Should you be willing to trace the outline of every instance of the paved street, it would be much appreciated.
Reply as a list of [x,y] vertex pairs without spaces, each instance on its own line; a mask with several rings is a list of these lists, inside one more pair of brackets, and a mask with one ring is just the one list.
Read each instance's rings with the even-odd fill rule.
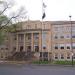
[[13,65],[1,65],[0,68],[0,75],[75,75],[75,67],[71,67],[57,66],[40,66],[26,65],[15,65],[17,66]]

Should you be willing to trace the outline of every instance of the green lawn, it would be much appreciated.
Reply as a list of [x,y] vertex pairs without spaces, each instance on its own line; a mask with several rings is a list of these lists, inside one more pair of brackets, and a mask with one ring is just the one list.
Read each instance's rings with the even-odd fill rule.
[[[72,65],[72,61],[55,61],[54,64],[65,65]],[[74,66],[75,65],[75,61],[73,61]]]
[[51,62],[47,61],[35,61],[31,63],[35,64],[49,64]]
[[[65,65],[72,65],[72,61],[52,61],[54,62],[46,61],[35,61],[31,63],[36,64],[52,64]],[[75,61],[73,61],[74,66],[75,65]]]

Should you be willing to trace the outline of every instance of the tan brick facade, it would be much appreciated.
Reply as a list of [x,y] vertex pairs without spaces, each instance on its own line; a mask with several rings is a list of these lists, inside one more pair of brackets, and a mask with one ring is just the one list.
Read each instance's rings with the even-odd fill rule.
[[26,52],[30,51],[28,52],[34,52],[34,57],[37,58],[38,61],[39,59],[42,60],[42,59],[45,60],[71,60],[72,54],[71,43],[72,42],[74,57],[75,60],[75,21],[72,21],[72,33],[73,37],[71,42],[71,24],[69,21],[43,21],[45,22],[37,21],[25,21],[27,22],[22,22],[20,28],[18,28],[16,32],[12,32],[9,34],[9,38],[8,40],[10,41],[9,50],[12,55],[11,51],[12,52],[19,52],[21,51]]

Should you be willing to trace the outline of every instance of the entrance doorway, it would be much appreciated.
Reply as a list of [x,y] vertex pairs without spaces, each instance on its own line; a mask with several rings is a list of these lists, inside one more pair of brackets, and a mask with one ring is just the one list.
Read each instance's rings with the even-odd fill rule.
[[48,52],[40,52],[40,60],[47,61],[48,61]]
[[20,46],[20,52],[24,51],[23,50],[23,46]]

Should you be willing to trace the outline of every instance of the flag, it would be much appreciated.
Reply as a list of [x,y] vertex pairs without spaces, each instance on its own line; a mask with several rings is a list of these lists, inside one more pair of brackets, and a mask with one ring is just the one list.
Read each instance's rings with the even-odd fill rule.
[[42,16],[42,19],[44,19],[46,15],[45,12],[44,12]]
[[46,6],[44,2],[43,4],[43,8],[46,8]]
[[45,10],[46,6],[44,2],[43,3],[42,8],[43,14],[42,12],[43,16],[42,14],[42,19],[44,19],[46,15],[45,12]]

